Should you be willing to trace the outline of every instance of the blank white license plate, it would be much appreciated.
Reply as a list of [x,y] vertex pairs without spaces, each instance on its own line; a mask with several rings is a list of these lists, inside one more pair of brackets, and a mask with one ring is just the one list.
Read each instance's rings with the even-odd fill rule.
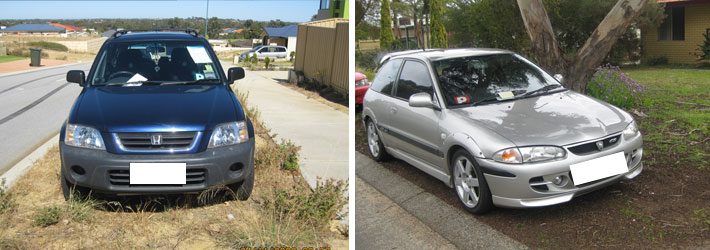
[[130,168],[129,172],[130,180],[130,184],[186,184],[186,163],[130,163]]
[[575,164],[570,165],[570,170],[575,186],[612,176],[628,172],[627,162],[623,152],[619,152],[617,153],[594,159]]

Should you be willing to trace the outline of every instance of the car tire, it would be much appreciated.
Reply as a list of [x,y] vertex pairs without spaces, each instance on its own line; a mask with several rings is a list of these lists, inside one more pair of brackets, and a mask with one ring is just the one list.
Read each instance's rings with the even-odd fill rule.
[[491,193],[480,167],[473,156],[465,150],[458,150],[453,155],[450,162],[454,194],[458,197],[459,203],[464,209],[473,214],[482,214],[487,212],[494,208]]
[[368,118],[366,121],[366,130],[367,136],[368,150],[373,159],[379,162],[387,160],[390,157],[385,148],[381,140],[379,133],[376,128],[376,126],[372,120]]
[[63,195],[66,201],[70,200],[71,196],[73,195],[78,196],[79,199],[82,200],[90,195],[91,191],[91,189],[86,187],[83,187],[70,183],[68,179],[64,176],[63,172],[62,170],[61,178],[60,183],[61,181],[61,186]]
[[243,201],[247,200],[250,196],[252,192],[254,184],[254,169],[251,169],[250,173],[248,174],[242,182],[240,182],[233,184],[229,185],[229,187],[234,193],[236,197],[235,198],[241,201]]

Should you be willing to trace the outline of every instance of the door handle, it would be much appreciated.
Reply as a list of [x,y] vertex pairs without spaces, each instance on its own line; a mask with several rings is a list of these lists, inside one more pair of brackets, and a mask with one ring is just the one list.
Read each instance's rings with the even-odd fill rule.
[[396,107],[392,107],[391,106],[390,111],[392,114],[396,114],[397,112],[397,108]]

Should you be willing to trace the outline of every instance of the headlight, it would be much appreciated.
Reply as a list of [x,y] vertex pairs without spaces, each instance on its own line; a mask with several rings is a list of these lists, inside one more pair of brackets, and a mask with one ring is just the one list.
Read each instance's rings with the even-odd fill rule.
[[369,83],[367,79],[368,78],[363,78],[365,79],[361,79],[361,80],[356,82],[355,85],[357,87],[362,86],[369,85]]
[[99,132],[95,129],[90,127],[79,125],[71,124],[67,124],[65,131],[65,136],[64,140],[65,144],[72,146],[79,147],[95,149],[105,149],[104,143],[102,138]]
[[624,137],[624,139],[628,139],[638,134],[638,129],[635,123],[635,121],[632,121],[623,131],[622,133]]
[[240,121],[238,122],[233,122],[221,124],[216,127],[213,132],[209,142],[208,147],[211,148],[222,146],[232,145],[244,142],[246,142],[249,138],[247,125],[245,121]]
[[512,148],[505,149],[498,152],[494,155],[493,159],[499,162],[508,163],[526,163],[537,162],[555,159],[559,158],[563,158],[566,154],[565,150],[559,147],[551,146],[535,146],[531,147]]

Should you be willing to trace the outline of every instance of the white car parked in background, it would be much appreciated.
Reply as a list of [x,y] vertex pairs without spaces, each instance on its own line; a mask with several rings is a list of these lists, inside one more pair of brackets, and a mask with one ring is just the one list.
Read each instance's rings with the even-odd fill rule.
[[246,57],[253,57],[254,54],[256,54],[258,59],[262,60],[268,57],[272,59],[277,58],[286,58],[288,56],[286,47],[282,46],[261,45],[256,47],[249,51],[245,52],[240,55],[239,61],[243,61]]

